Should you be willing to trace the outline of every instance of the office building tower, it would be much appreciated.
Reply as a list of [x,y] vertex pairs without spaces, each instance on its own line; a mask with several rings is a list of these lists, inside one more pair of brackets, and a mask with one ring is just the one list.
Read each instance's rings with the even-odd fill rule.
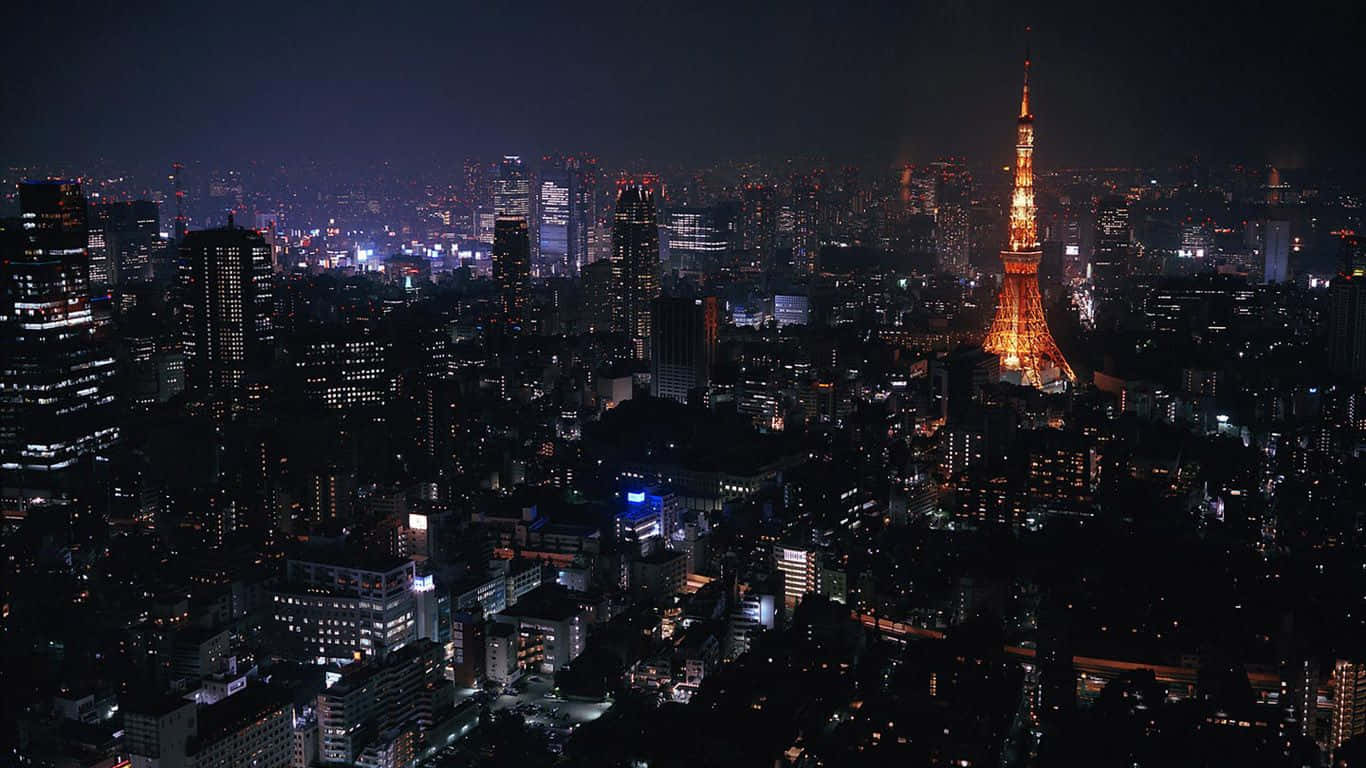
[[965,165],[952,162],[936,162],[931,165],[933,192],[929,212],[933,214],[935,230],[935,246],[939,270],[954,275],[967,275],[969,268],[970,243],[969,212],[971,205],[971,175]]
[[502,650],[506,645],[508,631],[503,627],[510,627],[517,669],[552,674],[562,669],[582,654],[586,640],[588,619],[583,609],[557,585],[544,585],[529,593],[514,605],[493,616],[486,646],[492,659],[496,645]]
[[653,397],[667,398],[686,404],[695,391],[704,390],[709,383],[714,361],[721,310],[719,300],[714,297],[696,299],[662,297],[655,300],[652,320],[651,371],[651,393]]
[[577,274],[586,262],[589,219],[587,213],[588,201],[582,172],[571,164],[566,163],[543,171],[540,180],[538,213],[539,219],[539,258],[536,272],[542,276],[564,276]]
[[1034,196],[1033,149],[1034,141],[1033,118],[1029,102],[1029,60],[1026,56],[1022,98],[1017,123],[1016,165],[1010,215],[1008,248],[1001,251],[1004,273],[996,314],[983,346],[985,350],[999,356],[1003,379],[1038,388],[1052,387],[1064,381],[1075,381],[1076,377],[1053,339],[1044,314],[1037,275],[1042,253],[1039,244]]
[[939,468],[942,478],[951,479],[964,470],[983,463],[986,451],[986,436],[983,430],[971,426],[953,424],[941,429],[942,439]]
[[1334,375],[1349,380],[1366,380],[1366,245],[1362,237],[1353,235],[1343,238],[1341,268],[1329,287],[1328,331],[1329,357],[1329,368]]
[[613,264],[610,258],[588,263],[581,272],[583,292],[580,316],[580,327],[587,332],[602,332],[612,329],[616,316],[614,305],[616,286],[613,274]]
[[702,276],[717,269],[728,247],[728,235],[718,223],[715,210],[710,208],[682,208],[669,211],[664,218],[669,258],[664,270],[682,275]]
[[632,557],[647,554],[660,546],[664,535],[663,511],[662,506],[652,503],[646,491],[631,491],[626,494],[627,500],[625,506],[618,514],[615,521],[615,535],[617,540]]
[[1177,254],[1179,258],[1197,260],[1202,262],[1209,258],[1213,255],[1213,235],[1207,222],[1183,223],[1180,233],[1181,242]]
[[1097,206],[1095,216],[1094,248],[1091,264],[1091,278],[1097,289],[1106,292],[1117,291],[1124,286],[1128,273],[1131,257],[1128,203],[1122,199],[1101,200]]
[[930,363],[931,393],[938,417],[946,423],[958,423],[967,415],[979,392],[985,387],[1000,380],[999,358],[980,349],[972,348],[961,348],[942,358],[937,358]]
[[361,658],[381,657],[418,639],[414,589],[416,577],[415,565],[412,561],[396,558],[367,560],[343,556],[334,558],[294,559],[287,560],[285,581],[272,590],[270,611],[278,631],[294,643],[299,659],[315,661],[319,664],[344,663]]
[[7,471],[42,472],[64,469],[111,445],[119,435],[113,411],[115,356],[98,337],[89,297],[86,217],[86,202],[77,183],[66,181],[26,181],[19,185],[22,230],[0,260],[0,283],[4,288],[0,306],[0,458],[0,467]]
[[1268,284],[1284,283],[1290,279],[1289,266],[1290,243],[1289,222],[1282,220],[1269,220],[1264,223],[1263,234],[1263,250],[1264,260],[1263,281]]
[[473,210],[480,207],[486,207],[490,204],[491,192],[487,164],[475,158],[466,158],[463,164],[463,180],[462,201]]
[[138,768],[234,768],[238,766],[289,766],[294,750],[292,725],[294,710],[289,692],[272,686],[252,684],[207,706],[199,707],[194,701],[176,697],[134,697],[123,706],[124,740],[130,766]]
[[741,596],[732,612],[726,633],[724,657],[727,661],[733,661],[748,650],[761,631],[774,629],[776,622],[775,601],[773,595],[762,595],[750,592]]
[[1068,512],[1082,511],[1092,503],[1099,476],[1099,458],[1093,446],[1077,435],[1051,430],[1041,430],[1033,435],[1034,445],[1028,450],[1028,491],[1031,504],[1047,509]]
[[613,324],[615,330],[626,335],[633,355],[640,360],[648,354],[651,335],[651,304],[659,293],[659,248],[656,207],[653,194],[643,186],[627,185],[618,192],[612,240]]
[[516,332],[522,329],[526,320],[527,301],[529,292],[531,253],[526,219],[512,216],[500,216],[496,223],[492,258],[494,279],[498,287],[499,296],[498,321],[507,331]]
[[531,180],[520,156],[504,156],[498,167],[498,173],[493,186],[495,216],[519,218],[528,223],[531,221]]
[[332,410],[353,414],[377,409],[388,403],[392,385],[389,370],[390,341],[384,337],[376,338],[358,332],[336,331],[306,335],[291,341],[292,355],[304,397],[310,401]]
[[571,163],[571,172],[573,176],[571,183],[571,233],[569,241],[569,256],[573,273],[578,274],[591,260],[590,246],[594,232],[597,228],[597,199],[596,160],[591,158],[578,158]]
[[198,729],[198,708],[194,701],[172,696],[133,697],[119,703],[124,720],[124,743],[132,768],[192,768],[193,764],[189,751]]
[[617,518],[616,532],[618,541],[640,543],[657,536],[665,542],[669,541],[680,527],[681,501],[674,492],[665,488],[652,486],[626,493],[626,503]]
[[818,269],[819,254],[821,242],[821,220],[823,213],[821,190],[811,179],[803,179],[796,184],[792,191],[793,231],[793,262],[796,272],[801,275],[810,275]]
[[819,553],[810,547],[777,546],[773,549],[776,568],[783,578],[784,606],[789,611],[795,608],[807,594],[817,592],[817,581],[819,566]]
[[180,283],[182,306],[182,343],[186,357],[189,387],[192,391],[203,394],[237,389],[250,374],[268,367],[273,349],[274,333],[272,313],[272,272],[271,249],[259,233],[233,226],[230,219],[228,227],[190,232],[185,236],[180,249]]
[[777,226],[777,208],[773,187],[759,184],[749,184],[742,190],[739,227],[740,249],[744,252],[741,271],[760,271],[770,266],[776,244]]
[[90,281],[92,286],[111,287],[124,282],[151,279],[154,261],[159,257],[163,247],[159,227],[159,211],[156,203],[146,200],[102,203],[91,206],[88,239],[90,250]]
[[797,325],[806,325],[809,321],[809,296],[797,294],[776,294],[773,299],[773,312],[772,316],[776,324],[780,328]]
[[131,330],[123,336],[131,371],[131,388],[130,397],[133,405],[144,409],[168,401],[185,390],[185,360],[177,337],[172,334]]
[[1338,659],[1334,665],[1332,682],[1333,690],[1329,743],[1330,749],[1335,750],[1350,740],[1366,736],[1366,663]]
[[319,755],[323,765],[354,765],[368,746],[383,747],[394,740],[385,733],[395,730],[423,734],[445,718],[453,703],[454,690],[444,675],[443,649],[428,640],[419,640],[381,660],[366,660],[349,664],[342,668],[340,679],[317,696],[315,709],[319,731]]

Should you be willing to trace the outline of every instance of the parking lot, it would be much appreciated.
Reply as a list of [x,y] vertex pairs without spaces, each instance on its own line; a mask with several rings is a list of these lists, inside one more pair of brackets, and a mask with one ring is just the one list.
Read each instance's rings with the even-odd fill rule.
[[535,726],[545,726],[564,729],[597,719],[611,707],[611,701],[589,701],[548,698],[554,682],[549,676],[532,675],[519,682],[517,695],[499,695],[491,704],[495,711],[509,710],[523,715],[529,724]]
[[[495,712],[510,712],[521,716],[529,727],[542,731],[546,736],[551,748],[557,751],[561,750],[575,728],[600,717],[612,706],[611,700],[597,701],[571,700],[552,696],[553,680],[551,676],[537,674],[524,677],[515,684],[516,694],[499,694],[473,689],[457,689],[456,704],[472,699],[478,703],[487,705]],[[457,743],[448,747],[432,759],[424,762],[426,766],[460,765],[461,745]]]

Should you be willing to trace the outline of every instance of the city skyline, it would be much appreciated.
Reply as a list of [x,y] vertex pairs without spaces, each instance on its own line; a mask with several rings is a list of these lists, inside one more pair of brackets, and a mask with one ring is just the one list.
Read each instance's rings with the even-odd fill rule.
[[0,410],[0,764],[22,768],[1059,768],[1366,768],[1366,153],[1339,104],[1355,93],[1365,10],[1062,3],[687,5],[234,4],[22,4],[0,93],[19,104],[0,128]]

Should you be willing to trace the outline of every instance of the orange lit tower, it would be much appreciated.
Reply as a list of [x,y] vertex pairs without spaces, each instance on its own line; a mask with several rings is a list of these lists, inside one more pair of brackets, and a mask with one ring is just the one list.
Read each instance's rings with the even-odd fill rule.
[[1008,248],[1000,252],[1004,267],[1004,280],[998,299],[997,312],[983,346],[987,351],[999,356],[1003,378],[1017,378],[1021,384],[1042,387],[1058,382],[1062,377],[1075,382],[1075,376],[1052,337],[1045,319],[1037,278],[1037,272],[1041,254],[1037,231],[1032,162],[1033,144],[1033,119],[1029,103],[1029,57],[1027,52],[1024,64],[1024,82],[1017,131],[1017,156],[1011,205]]

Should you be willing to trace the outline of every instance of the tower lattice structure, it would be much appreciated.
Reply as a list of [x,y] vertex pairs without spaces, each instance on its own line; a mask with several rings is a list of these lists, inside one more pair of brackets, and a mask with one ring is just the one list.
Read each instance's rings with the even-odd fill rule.
[[1000,252],[1004,267],[1004,279],[998,299],[997,312],[983,345],[985,350],[999,356],[1003,371],[1018,371],[1022,383],[1037,387],[1048,384],[1043,375],[1053,367],[1071,382],[1076,378],[1053,338],[1046,322],[1037,277],[1038,266],[1042,255],[1038,238],[1032,160],[1034,139],[1032,115],[1029,102],[1029,82],[1030,60],[1026,53],[1021,105],[1018,119],[1015,174],[1011,204],[1008,248]]

